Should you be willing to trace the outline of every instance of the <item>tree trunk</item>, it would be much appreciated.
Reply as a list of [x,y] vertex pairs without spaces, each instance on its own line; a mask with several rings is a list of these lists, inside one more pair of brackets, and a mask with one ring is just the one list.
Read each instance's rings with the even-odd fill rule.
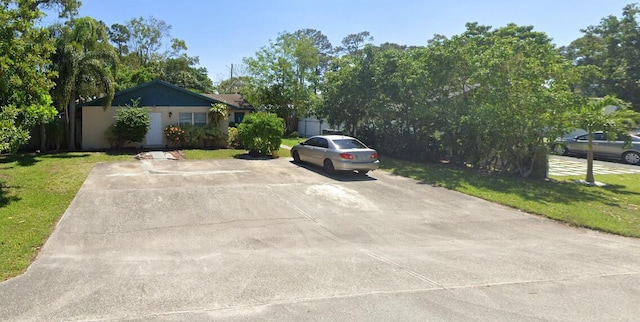
[[45,123],[41,123],[40,126],[40,135],[40,152],[42,153],[46,152],[47,147],[46,136],[46,125]]
[[76,147],[75,142],[75,123],[76,101],[76,93],[74,89],[71,94],[71,98],[69,104],[68,113],[67,118],[68,116],[68,130],[69,128],[68,135],[68,151],[75,151]]
[[590,183],[594,183],[595,181],[593,171],[593,131],[590,130],[588,136],[587,158],[587,168],[586,181]]

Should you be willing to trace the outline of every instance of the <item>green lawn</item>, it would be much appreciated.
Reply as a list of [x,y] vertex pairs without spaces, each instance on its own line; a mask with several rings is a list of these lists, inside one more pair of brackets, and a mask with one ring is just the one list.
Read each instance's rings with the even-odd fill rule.
[[595,187],[576,184],[575,180],[584,177],[556,177],[550,181],[538,180],[524,180],[518,177],[492,176],[465,169],[457,169],[444,165],[430,165],[401,161],[390,158],[381,158],[381,168],[394,174],[413,178],[423,183],[446,188],[519,209],[531,213],[541,215],[577,226],[590,228],[625,236],[640,237],[640,174],[610,175],[596,175],[597,180],[608,184],[608,187]]
[[294,138],[296,139],[288,138],[283,138],[282,143],[284,145],[288,145],[286,146],[292,147],[300,142],[302,142],[306,140],[305,138]]
[[[428,165],[401,161],[384,157],[381,161],[382,170],[403,176],[414,178],[420,182],[443,187],[576,225],[633,237],[640,237],[640,175],[598,175],[596,180],[610,184],[605,188],[583,186],[572,183],[572,178],[560,178],[550,181],[523,180],[515,177],[489,176],[470,171],[439,165]],[[127,161],[138,162],[133,159],[133,154],[77,153],[43,155],[30,154],[11,157],[0,156],[0,281],[21,274],[31,262],[72,200],[96,162]],[[205,159],[238,157],[245,154],[245,150],[183,150],[186,159]],[[280,149],[279,157],[291,157],[288,150]]]
[[30,154],[13,157],[0,157],[0,281],[19,274],[28,266],[41,246],[48,237],[58,220],[67,208],[87,176],[97,162],[129,160],[134,161],[133,156],[128,154],[110,155],[103,153],[65,153],[38,156]]
[[182,150],[182,154],[184,155],[186,159],[198,160],[207,159],[213,159],[228,158],[237,157],[245,154],[248,152],[245,150],[225,149],[207,150],[191,149],[189,150]]

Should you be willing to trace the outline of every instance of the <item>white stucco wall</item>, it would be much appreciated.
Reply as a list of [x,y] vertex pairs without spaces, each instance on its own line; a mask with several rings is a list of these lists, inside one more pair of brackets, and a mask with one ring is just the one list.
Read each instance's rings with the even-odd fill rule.
[[[111,107],[105,111],[102,106],[82,106],[82,150],[102,150],[110,148],[109,144],[105,138],[104,134],[108,127],[114,123],[114,118],[117,109],[122,107]],[[179,120],[179,113],[208,113],[209,107],[202,106],[192,107],[177,107],[157,106],[148,108],[150,113],[161,113],[162,117],[162,129],[169,125],[177,124]],[[136,142],[134,143],[128,143],[125,147],[144,147],[144,142]],[[219,128],[226,133],[228,129],[228,121],[222,121]],[[247,113],[250,111],[245,111],[229,110],[227,114],[233,116],[235,112],[243,112]],[[167,144],[166,137],[163,135],[162,147]],[[168,115],[171,111],[171,116]]]

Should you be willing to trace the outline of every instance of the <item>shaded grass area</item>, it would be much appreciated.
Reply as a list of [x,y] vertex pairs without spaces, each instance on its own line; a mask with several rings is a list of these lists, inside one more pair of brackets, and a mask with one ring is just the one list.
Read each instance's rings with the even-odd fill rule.
[[96,162],[133,160],[133,154],[122,153],[115,155],[109,155],[105,153],[85,153],[81,152],[43,155],[27,154],[12,156],[0,156],[0,281],[22,273],[33,259],[74,197]]
[[381,169],[397,175],[408,177],[418,180],[420,184],[427,184],[453,190],[535,214],[562,221],[577,226],[633,237],[640,237],[640,174],[608,175],[598,175],[597,180],[608,184],[608,187],[595,187],[576,184],[575,180],[583,177],[558,177],[548,181],[543,180],[523,179],[519,177],[495,176],[479,173],[470,169],[455,168],[446,165],[414,163],[385,157],[381,161]]

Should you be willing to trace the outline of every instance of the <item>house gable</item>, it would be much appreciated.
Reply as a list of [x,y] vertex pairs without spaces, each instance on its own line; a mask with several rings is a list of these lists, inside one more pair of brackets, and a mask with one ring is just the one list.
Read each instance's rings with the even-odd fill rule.
[[[154,80],[116,93],[111,106],[120,106],[131,105],[133,100],[139,100],[138,105],[151,107],[156,106],[209,106],[216,103],[225,103],[220,101],[173,85],[160,80]],[[84,106],[99,106],[103,105],[104,97],[82,104]]]

